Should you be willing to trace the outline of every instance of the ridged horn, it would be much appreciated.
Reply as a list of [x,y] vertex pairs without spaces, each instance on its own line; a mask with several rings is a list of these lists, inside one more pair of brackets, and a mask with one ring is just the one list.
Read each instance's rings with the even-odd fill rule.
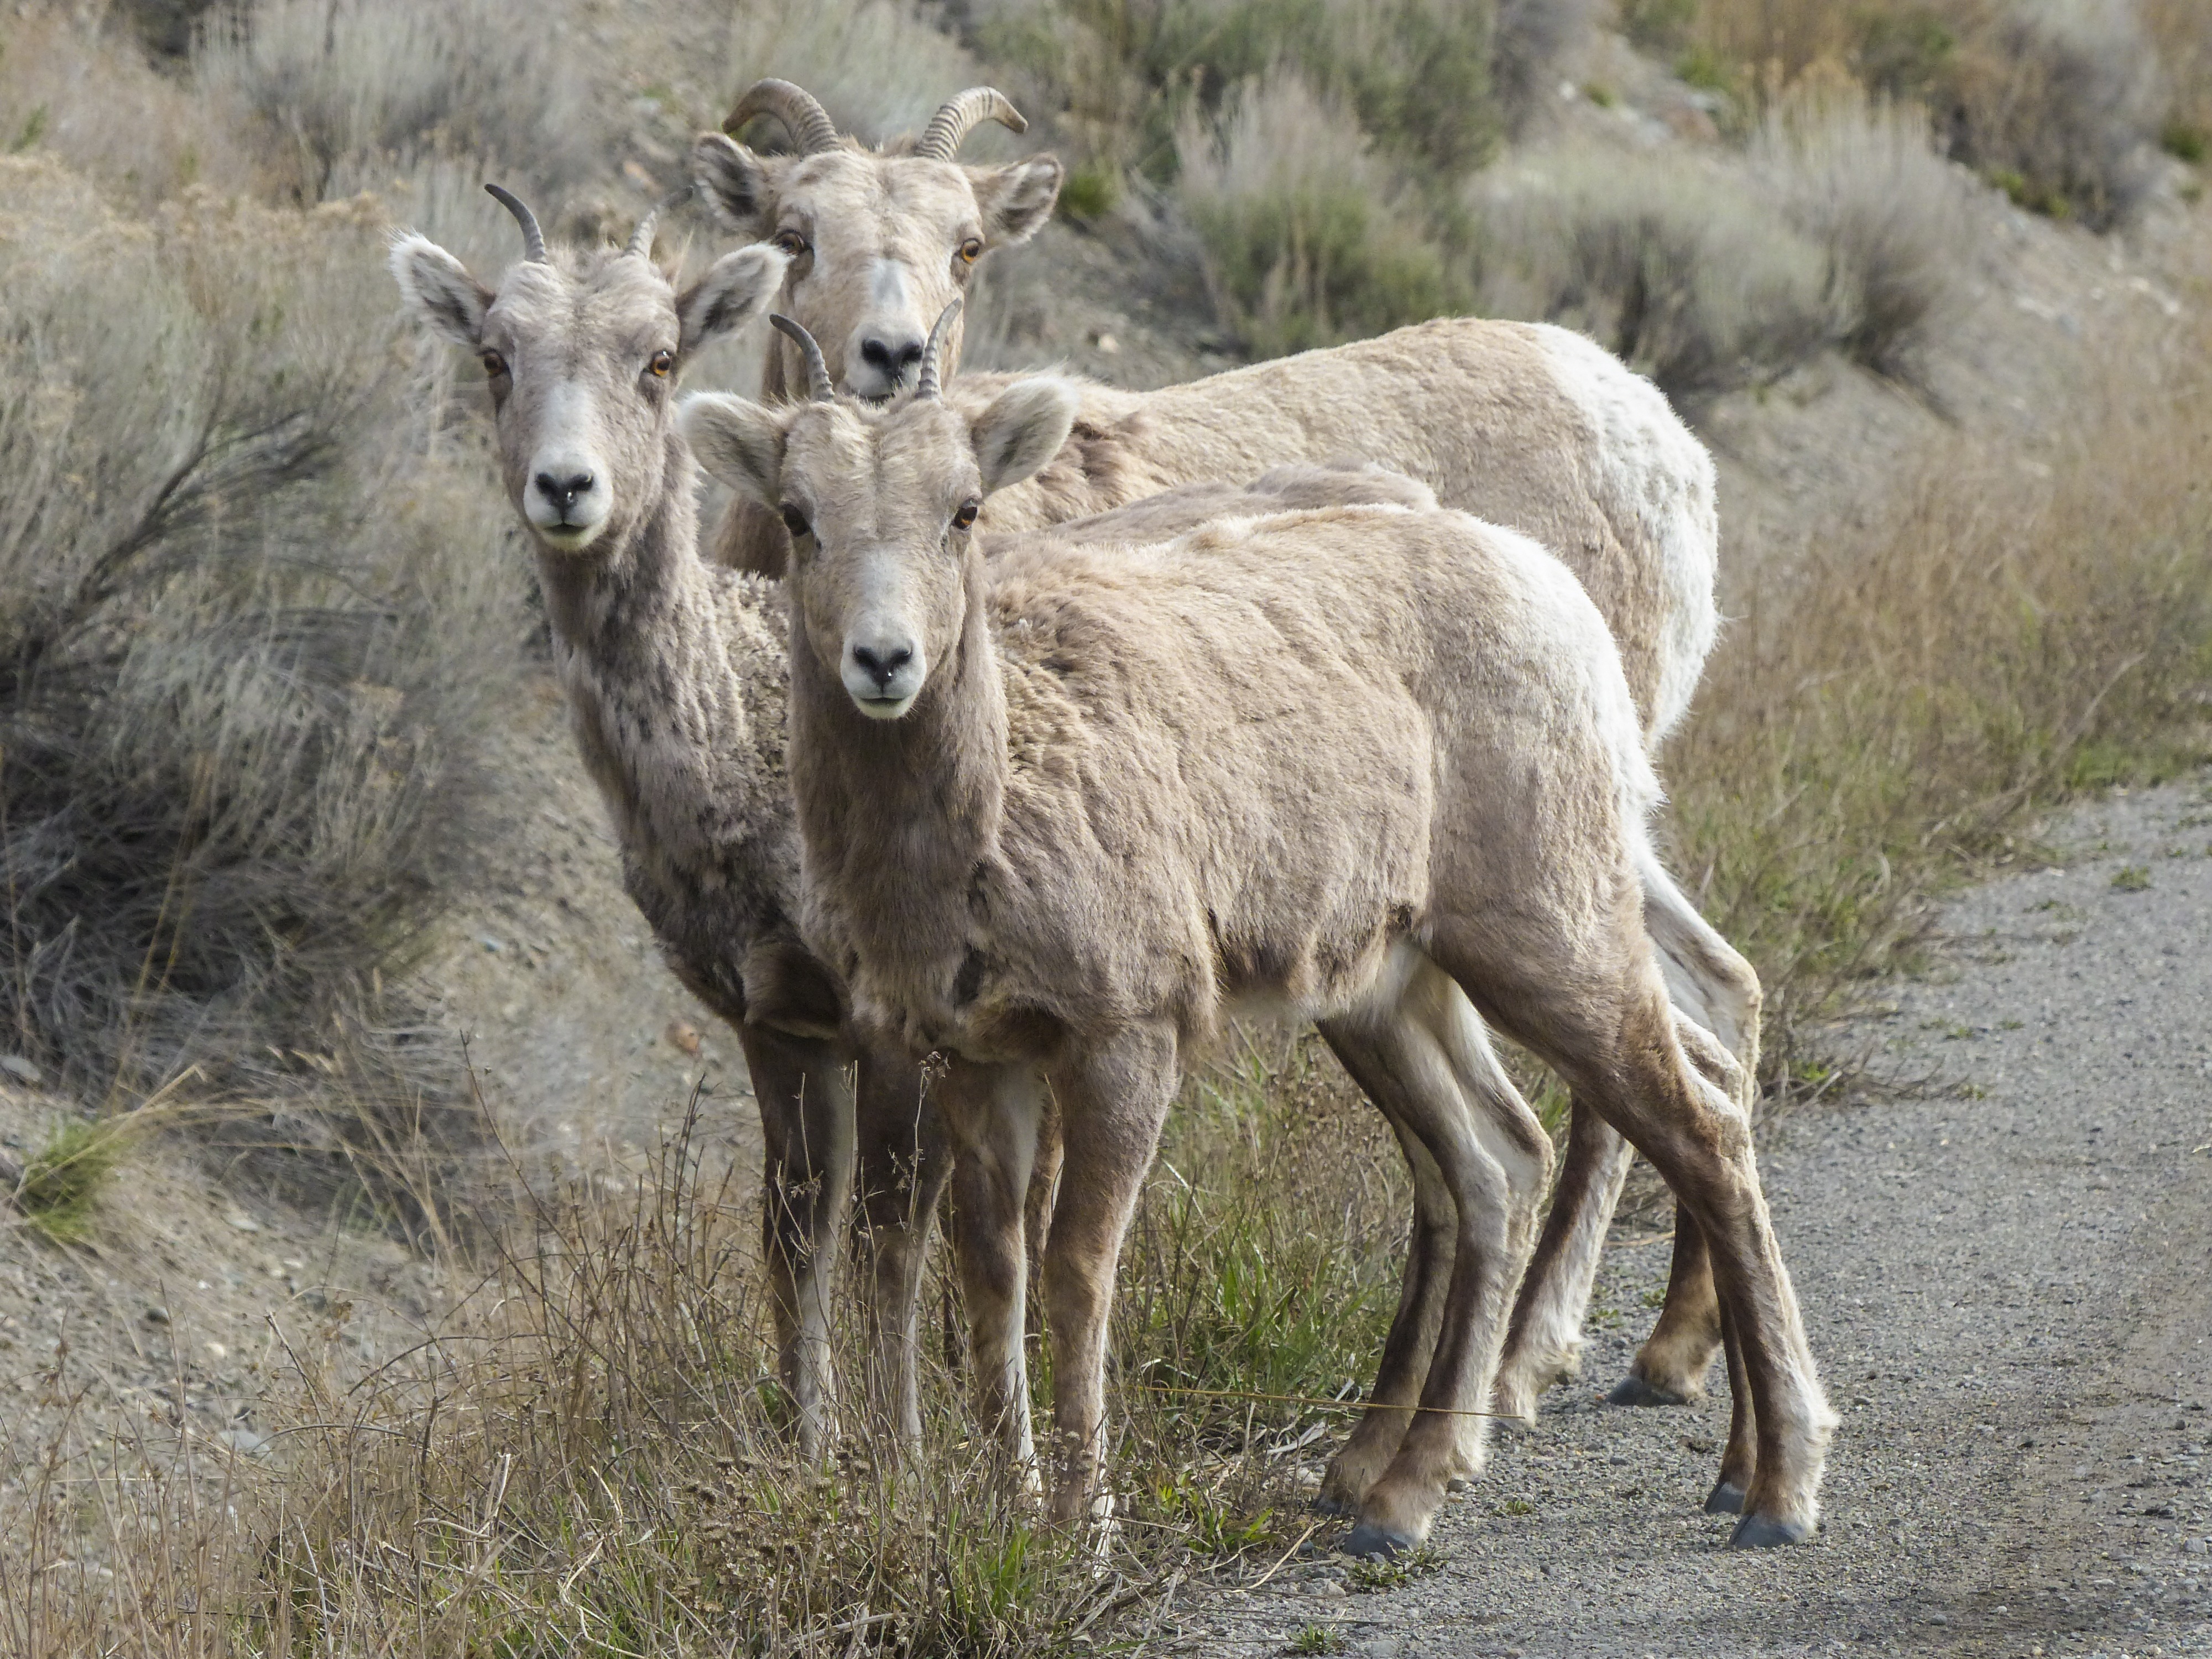
[[984,120],[995,120],[1018,134],[1024,132],[1029,124],[1006,96],[994,88],[978,87],[966,89],[943,105],[930,120],[911,153],[921,158],[952,161],[966,136]]
[[624,249],[626,255],[650,258],[657,220],[660,214],[681,204],[691,193],[689,185],[672,190],[648,210],[634,230]]
[[817,402],[835,401],[834,386],[821,349],[809,331],[788,317],[772,313],[769,318],[770,324],[795,343],[801,351],[806,371],[810,399]]
[[525,258],[529,262],[547,263],[547,252],[544,235],[532,210],[514,195],[497,184],[487,183],[484,189],[515,218],[525,240]]
[[794,83],[772,77],[757,81],[744,94],[723,124],[723,131],[735,137],[753,117],[764,114],[775,117],[787,131],[801,155],[812,155],[836,148],[838,141],[834,123],[817,100]]
[[918,369],[914,396],[916,400],[936,398],[939,394],[939,364],[942,343],[950,326],[962,309],[962,300],[957,296],[949,302],[934,325],[925,348]]

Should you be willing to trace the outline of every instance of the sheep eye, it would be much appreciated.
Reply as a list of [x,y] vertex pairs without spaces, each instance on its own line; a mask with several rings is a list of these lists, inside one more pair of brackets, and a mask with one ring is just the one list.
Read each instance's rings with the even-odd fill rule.
[[650,361],[648,366],[650,371],[655,377],[665,379],[672,372],[675,362],[674,354],[665,349],[656,353]]
[[800,233],[793,229],[786,229],[777,233],[772,240],[772,245],[791,259],[796,259],[810,251],[810,245]]
[[957,251],[957,255],[963,264],[973,264],[983,252],[983,244],[979,239],[969,238],[962,243]]
[[805,513],[793,505],[786,504],[780,509],[782,520],[789,533],[795,538],[802,538],[811,534],[811,523]]
[[971,498],[962,504],[952,517],[951,523],[955,528],[964,531],[971,527],[975,520],[980,507],[979,501]]
[[480,361],[489,378],[496,379],[507,374],[507,364],[502,356],[496,351],[487,349],[480,352]]

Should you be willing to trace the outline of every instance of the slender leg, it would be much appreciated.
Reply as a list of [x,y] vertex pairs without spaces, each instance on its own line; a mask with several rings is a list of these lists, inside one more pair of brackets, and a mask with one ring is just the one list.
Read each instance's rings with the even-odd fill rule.
[[916,1370],[919,1302],[930,1230],[952,1166],[939,1116],[925,1096],[923,1071],[913,1058],[895,1047],[871,1047],[860,1055],[855,1103],[860,1246],[870,1283],[870,1402],[877,1419],[905,1448],[917,1447],[921,1436]]
[[1043,1084],[1034,1072],[955,1060],[930,1091],[953,1149],[951,1236],[968,1316],[975,1409],[985,1431],[996,1432],[1013,1468],[1033,1474],[1035,1463],[1024,1345],[1026,1263],[1023,1217],[1045,1103]]
[[[1539,1394],[1577,1370],[1581,1328],[1597,1258],[1631,1159],[1627,1147],[1579,1099],[1573,1109],[1568,1154],[1545,1234],[1521,1294],[1498,1387],[1498,1410],[1532,1421]],[[1636,869],[1644,896],[1644,915],[1674,1006],[1719,1043],[1686,1044],[1700,1072],[1733,1094],[1747,1116],[1755,1094],[1762,994],[1755,970],[1696,910],[1646,843],[1636,850]],[[1618,1405],[1671,1405],[1699,1399],[1720,1342],[1718,1310],[1702,1238],[1678,1203],[1674,1249],[1665,1305],[1654,1331],[1610,1397]]]
[[1410,1125],[1407,1107],[1401,1097],[1402,1067],[1393,1065],[1384,1042],[1331,1023],[1321,1030],[1347,1072],[1389,1122],[1407,1162],[1414,1188],[1412,1236],[1399,1301],[1368,1404],[1358,1423],[1329,1466],[1316,1504],[1323,1513],[1352,1512],[1395,1455],[1413,1414],[1432,1358],[1448,1290],[1457,1221],[1456,1211],[1440,1170]]
[[1756,1462],[1755,1419],[1741,1343],[1735,1338],[1729,1321],[1724,1311],[1720,1317],[1731,1398],[1731,1422],[1729,1440],[1723,1455],[1719,1476],[1704,1506],[1710,1513],[1741,1513]]
[[1534,1230],[1534,1210],[1550,1174],[1551,1148],[1540,1124],[1498,1065],[1480,1020],[1457,987],[1425,959],[1408,982],[1395,1018],[1366,1020],[1358,1034],[1328,1027],[1332,1041],[1365,1049],[1364,1070],[1388,1073],[1409,1127],[1436,1167],[1452,1201],[1453,1233],[1449,1285],[1419,1405],[1385,1471],[1362,1498],[1359,1522],[1345,1546],[1354,1554],[1392,1553],[1424,1538],[1451,1483],[1479,1474],[1485,1461],[1486,1419],[1474,1413],[1488,1398],[1513,1297]]
[[1612,1215],[1633,1157],[1633,1151],[1617,1132],[1579,1096],[1572,1103],[1566,1156],[1529,1271],[1521,1285],[1494,1393],[1493,1410],[1533,1425],[1538,1397],[1547,1388],[1578,1373],[1583,1321]]
[[1052,1092],[1060,1109],[1064,1151],[1062,1171],[1042,1272],[1044,1299],[1049,1320],[1054,1408],[1054,1462],[1050,1511],[1057,1522],[1110,1516],[1111,1498],[1103,1486],[1103,1389],[1108,1324],[1121,1249],[1178,1082],[1176,1037],[1164,1025],[1131,1028],[1104,1044],[1073,1054],[1051,1071]]
[[847,1058],[825,1043],[745,1024],[738,1030],[762,1114],[765,1149],[763,1243],[778,1340],[780,1376],[796,1407],[799,1449],[808,1460],[822,1456],[834,1431],[835,1395],[830,1342],[830,1314],[838,1243],[842,1236],[853,1186],[854,1149],[851,1069]]

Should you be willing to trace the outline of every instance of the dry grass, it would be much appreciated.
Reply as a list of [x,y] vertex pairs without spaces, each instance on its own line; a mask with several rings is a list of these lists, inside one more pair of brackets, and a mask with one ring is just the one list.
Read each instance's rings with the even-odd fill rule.
[[[731,14],[729,87],[738,89],[765,76],[781,76],[804,87],[820,99],[840,128],[874,143],[918,131],[945,96],[989,76],[917,0],[741,0]],[[765,123],[760,136],[776,147],[787,136]],[[986,131],[975,136],[975,154],[986,155],[991,141]]]
[[21,1485],[0,1486],[0,1637],[12,1650],[213,1655],[283,1652],[548,1654],[585,1647],[647,1655],[755,1651],[832,1656],[866,1649],[915,1656],[1058,1655],[1140,1629],[1174,1576],[1243,1556],[1264,1565],[1292,1543],[1285,1458],[1335,1417],[1296,1406],[1178,1394],[1176,1389],[1336,1395],[1365,1366],[1385,1321],[1406,1196],[1395,1150],[1371,1113],[1349,1107],[1341,1079],[1298,1052],[1258,1069],[1280,1080],[1272,1100],[1237,1072],[1193,1090],[1144,1206],[1115,1337],[1117,1480],[1125,1523],[1105,1548],[1043,1525],[972,1433],[954,1374],[927,1375],[926,1449],[914,1462],[854,1431],[823,1467],[802,1466],[789,1452],[759,1319],[748,1179],[707,1156],[695,1115],[636,1183],[531,1184],[520,1170],[473,1268],[464,1304],[419,1346],[366,1374],[347,1361],[344,1309],[281,1331],[282,1450],[266,1464],[186,1468],[174,1446],[134,1446],[104,1469],[21,1459]]
[[1825,249],[1833,337],[1851,356],[1879,372],[1914,380],[1954,300],[1975,207],[1958,175],[1932,149],[1927,116],[1920,106],[1871,103],[1852,82],[1808,79],[1771,106],[1752,142],[1752,161],[1790,223]]
[[291,194],[309,204],[329,197],[334,173],[349,159],[376,155],[407,161],[434,150],[490,158],[545,190],[566,186],[592,164],[580,112],[588,94],[580,71],[581,39],[561,12],[518,0],[256,0],[238,9],[216,11],[202,28],[194,56],[197,82],[205,96],[238,108],[258,148],[284,170]]
[[1232,95],[1218,131],[1192,112],[1178,134],[1182,204],[1206,248],[1208,275],[1219,312],[1255,353],[1264,357],[1364,337],[1451,311],[1461,296],[1446,251],[1427,233],[1425,212],[1344,112],[1318,97],[1296,75],[1285,72],[1244,85]]
[[2212,500],[2202,462],[2212,438],[2212,342],[2199,324],[2169,339],[2142,339],[2111,354],[2112,379],[2086,392],[2064,441],[2033,457],[1960,439],[1869,529],[1818,543],[1802,568],[1780,572],[1748,598],[1709,669],[1695,714],[1667,758],[1680,866],[1717,924],[1753,957],[1767,986],[1770,1047],[1784,1066],[1817,1051],[1819,1021],[1849,1005],[1854,988],[1905,960],[1934,896],[1967,871],[2021,854],[2035,813],[2079,789],[2165,775],[2206,757],[2212,681]]
[[296,1093],[362,1061],[404,1102],[421,1040],[383,981],[405,966],[485,819],[477,754],[516,666],[526,629],[513,577],[492,556],[509,533],[470,455],[427,453],[378,269],[382,216],[368,205],[288,216],[196,196],[148,221],[114,216],[82,181],[49,161],[0,161],[0,207],[16,230],[1,253],[11,324],[0,389],[0,452],[12,479],[0,520],[0,1014],[10,1046],[36,1057],[76,1093],[143,1095],[196,1065],[207,1085]]

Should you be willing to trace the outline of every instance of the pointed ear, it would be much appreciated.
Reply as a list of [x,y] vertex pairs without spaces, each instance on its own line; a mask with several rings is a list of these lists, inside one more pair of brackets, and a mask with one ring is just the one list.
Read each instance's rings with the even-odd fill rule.
[[696,140],[690,160],[690,171],[697,186],[713,205],[716,215],[736,233],[757,239],[769,234],[776,204],[767,166],[759,156],[721,132],[708,132]]
[[741,495],[775,512],[781,507],[781,475],[787,410],[779,410],[728,394],[702,392],[684,398],[678,415],[678,426],[704,469]]
[[738,330],[763,314],[781,289],[787,260],[781,251],[767,244],[757,244],[722,255],[698,282],[678,296],[676,302],[680,327],[679,353],[686,354],[709,339]]
[[993,246],[1015,246],[1028,240],[1048,221],[1064,179],[1064,169],[1055,155],[1046,153],[1000,167],[968,168],[970,182],[981,212],[987,245]]
[[1046,377],[1018,380],[1002,392],[972,424],[971,434],[986,495],[1019,483],[1037,472],[1060,452],[1068,436],[1081,402],[1079,388],[1067,381]]
[[409,233],[394,240],[387,260],[408,310],[418,320],[455,343],[474,348],[481,343],[484,318],[495,297],[451,253],[419,234]]

